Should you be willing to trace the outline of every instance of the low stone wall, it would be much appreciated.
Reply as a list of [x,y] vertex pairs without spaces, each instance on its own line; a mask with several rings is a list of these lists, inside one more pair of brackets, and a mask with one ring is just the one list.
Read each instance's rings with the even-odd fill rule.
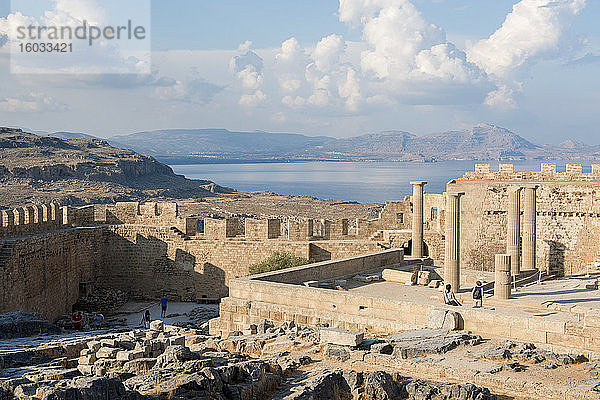
[[301,284],[306,281],[313,280],[325,280],[344,277],[370,270],[383,269],[384,267],[401,265],[404,259],[403,251],[400,249],[394,249],[376,253],[336,260],[325,261],[297,267],[289,268],[279,271],[269,273],[259,274],[247,279],[254,281],[267,281],[292,284]]
[[212,334],[226,336],[229,332],[241,330],[245,324],[258,323],[262,318],[276,322],[293,321],[300,325],[313,325],[326,323],[331,327],[373,333],[389,333],[426,327],[429,316],[434,309],[447,309],[461,313],[461,328],[486,337],[493,336],[535,343],[550,349],[565,351],[583,351],[592,356],[600,356],[600,340],[597,335],[600,330],[600,311],[589,311],[581,315],[565,312],[557,312],[554,316],[540,311],[539,315],[527,313],[518,308],[501,305],[494,310],[487,309],[455,308],[423,301],[372,296],[346,291],[303,286],[299,283],[309,280],[325,280],[380,268],[387,263],[396,264],[401,257],[402,250],[393,250],[376,254],[320,263],[229,281],[229,296],[221,301],[220,317],[211,321],[210,330]]

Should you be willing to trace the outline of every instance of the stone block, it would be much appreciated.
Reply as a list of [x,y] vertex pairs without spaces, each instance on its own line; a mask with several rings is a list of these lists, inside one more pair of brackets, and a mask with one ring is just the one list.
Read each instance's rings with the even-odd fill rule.
[[93,374],[94,366],[92,365],[84,365],[80,364],[77,368],[83,375],[91,375]]
[[101,347],[96,353],[96,357],[99,358],[115,358],[117,353],[119,350],[115,348],[105,347]]
[[118,339],[110,338],[106,338],[108,339],[101,339],[100,342],[101,346],[104,347],[118,347],[119,343]]
[[169,345],[184,345],[185,347],[186,340],[185,336],[175,336],[168,338],[168,341]]
[[416,272],[395,270],[396,269],[384,269],[382,272],[382,279],[386,281],[393,282],[403,283],[408,284],[416,284],[418,277]]
[[459,329],[460,314],[454,311],[439,309],[435,309],[429,315],[427,324],[427,328],[431,329],[446,330],[455,330]]
[[146,330],[145,337],[147,339],[154,339],[158,337],[159,336],[159,332],[158,331],[148,330],[147,332]]
[[150,322],[150,330],[162,332],[164,329],[164,322],[161,320],[155,320]]
[[101,341],[90,341],[88,342],[87,343],[87,347],[93,351],[94,352],[98,351],[102,346],[100,342]]
[[84,355],[78,358],[78,365],[93,365],[94,363],[97,359],[96,354],[87,354],[89,355]]
[[430,275],[431,275],[430,271],[419,271],[418,273],[418,277],[417,284],[420,285],[427,286],[430,282]]
[[133,356],[133,351],[118,351],[116,357],[117,361],[129,361],[134,359]]
[[320,331],[320,342],[323,344],[330,344],[348,346],[358,346],[363,340],[364,334],[360,332],[350,331],[342,329],[330,328],[322,328]]

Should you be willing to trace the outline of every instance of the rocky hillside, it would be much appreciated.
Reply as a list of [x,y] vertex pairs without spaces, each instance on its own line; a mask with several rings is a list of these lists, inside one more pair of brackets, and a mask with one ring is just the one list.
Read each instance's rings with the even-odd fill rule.
[[2,204],[10,206],[33,201],[38,202],[55,200],[67,204],[78,204],[90,202],[110,202],[116,200],[142,200],[157,197],[169,198],[178,197],[208,196],[215,192],[230,191],[215,184],[208,180],[189,180],[182,176],[174,174],[170,167],[157,161],[153,158],[133,151],[116,148],[101,140],[89,138],[62,139],[53,137],[39,136],[18,129],[0,128],[0,200]]
[[228,161],[342,160],[346,161],[367,160],[411,161],[478,160],[562,159],[581,160],[600,160],[600,146],[593,146],[571,141],[556,145],[538,145],[505,128],[487,124],[481,124],[472,128],[418,136],[405,131],[389,131],[367,134],[351,138],[339,139],[324,136],[312,137],[301,135],[258,132],[233,132],[222,129],[170,130],[143,132],[111,138],[111,143],[155,156],[159,159],[174,163]]

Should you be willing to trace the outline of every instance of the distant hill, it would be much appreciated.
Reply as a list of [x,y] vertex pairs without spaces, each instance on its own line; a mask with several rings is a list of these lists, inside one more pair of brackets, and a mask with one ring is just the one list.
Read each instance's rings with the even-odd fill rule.
[[148,154],[168,163],[205,162],[334,160],[352,161],[367,160],[406,161],[426,162],[450,160],[491,160],[554,159],[589,160],[600,159],[600,146],[592,146],[567,140],[559,145],[538,145],[505,128],[487,124],[481,124],[471,128],[417,136],[405,131],[388,131],[341,139],[324,136],[307,136],[298,134],[257,132],[236,132],[223,129],[178,129],[141,132],[110,138],[110,142],[116,146],[129,148],[141,153]]
[[81,133],[67,132],[63,132],[62,131],[58,132],[48,133],[47,136],[64,139],[85,138],[95,139],[99,139],[99,138],[87,134]]
[[142,200],[156,198],[183,198],[209,196],[216,192],[231,192],[231,189],[223,188],[208,180],[192,180],[175,174],[171,168],[150,156],[114,147],[103,140],[86,138],[63,139],[24,132],[20,129],[0,127],[0,203],[2,207],[20,205],[30,202],[42,202],[57,201],[63,204],[76,204]]
[[115,136],[109,139],[112,144],[122,147],[130,148],[142,153],[149,154],[159,157],[171,157],[190,156],[228,158],[262,158],[301,157],[304,152],[334,139],[324,136],[312,137],[298,134],[257,132],[239,132],[222,129],[172,129],[140,132],[122,136]]

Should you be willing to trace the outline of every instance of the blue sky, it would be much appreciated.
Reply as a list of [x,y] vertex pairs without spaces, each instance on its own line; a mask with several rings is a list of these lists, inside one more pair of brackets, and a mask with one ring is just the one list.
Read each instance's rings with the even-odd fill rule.
[[[569,139],[598,144],[600,120],[600,28],[596,22],[600,17],[600,0],[383,0],[223,1],[155,0],[151,2],[152,74],[128,75],[75,73],[70,75],[27,75],[10,73],[9,39],[0,49],[0,125],[20,126],[43,131],[80,131],[104,137],[149,129],[222,127],[234,130],[259,130],[345,137],[385,130],[404,130],[419,134],[469,127],[479,123],[490,123],[506,127],[533,141],[554,143]],[[51,0],[46,7],[54,15],[78,18],[102,4],[93,0]],[[0,44],[14,17],[8,0],[0,0]],[[42,10],[23,10],[24,15],[42,22]]]

